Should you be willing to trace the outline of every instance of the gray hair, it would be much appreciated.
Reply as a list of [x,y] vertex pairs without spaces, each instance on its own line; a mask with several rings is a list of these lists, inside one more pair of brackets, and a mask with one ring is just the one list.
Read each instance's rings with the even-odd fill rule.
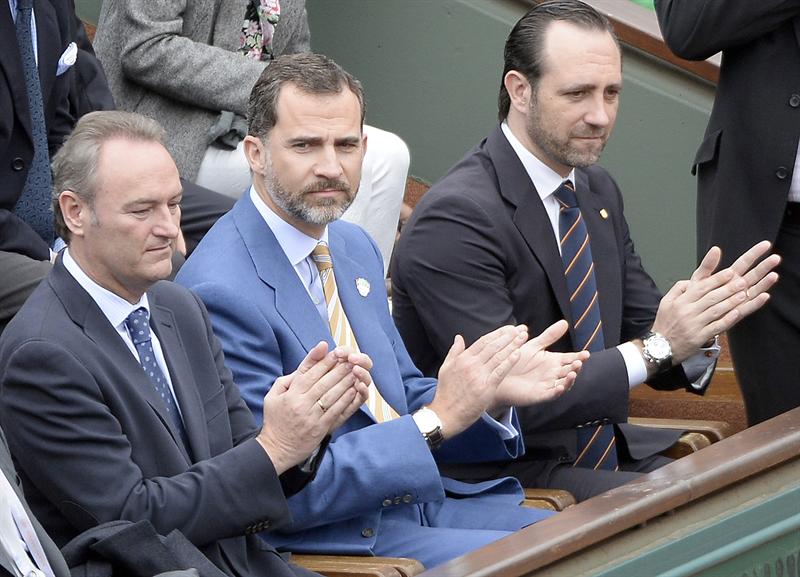
[[544,60],[543,53],[544,36],[549,25],[555,21],[564,21],[587,30],[608,32],[619,48],[619,41],[608,18],[591,6],[579,0],[548,0],[531,8],[516,24],[510,33],[505,44],[504,57],[504,69],[501,78],[498,105],[499,120],[503,121],[508,115],[510,108],[510,97],[505,86],[504,80],[507,73],[513,70],[522,73],[535,91],[539,79],[543,73]]
[[66,190],[72,191],[93,209],[97,183],[97,173],[101,144],[115,138],[122,138],[134,141],[151,141],[163,144],[164,129],[154,120],[139,114],[120,111],[99,111],[87,114],[78,121],[73,131],[52,160],[52,168],[54,185],[52,198],[56,233],[68,242],[70,233],[60,209],[59,200],[60,194]]
[[250,94],[248,106],[248,134],[264,139],[277,122],[277,106],[280,89],[287,83],[293,84],[302,92],[315,95],[338,94],[346,87],[357,96],[361,109],[361,123],[363,127],[365,112],[363,89],[360,82],[331,59],[323,55],[311,53],[282,55],[271,62],[260,76]]

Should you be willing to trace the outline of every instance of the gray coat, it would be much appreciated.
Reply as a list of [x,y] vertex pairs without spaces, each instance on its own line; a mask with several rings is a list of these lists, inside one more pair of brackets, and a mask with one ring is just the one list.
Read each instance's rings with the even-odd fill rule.
[[[102,61],[118,108],[138,112],[158,120],[166,130],[166,144],[184,177],[194,180],[207,146],[207,134],[222,109],[245,115],[249,91],[267,64],[247,58],[237,51],[248,0],[104,0],[94,43],[95,51]],[[304,52],[311,48],[304,0],[281,0],[281,18],[276,27],[273,45],[275,54]]]

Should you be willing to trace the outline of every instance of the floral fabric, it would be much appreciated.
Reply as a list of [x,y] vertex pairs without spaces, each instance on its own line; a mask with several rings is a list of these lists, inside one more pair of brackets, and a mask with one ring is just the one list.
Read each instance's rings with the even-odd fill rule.
[[252,0],[248,5],[242,30],[240,51],[248,57],[258,60],[266,61],[274,58],[272,43],[275,27],[280,19],[280,5],[279,0]]

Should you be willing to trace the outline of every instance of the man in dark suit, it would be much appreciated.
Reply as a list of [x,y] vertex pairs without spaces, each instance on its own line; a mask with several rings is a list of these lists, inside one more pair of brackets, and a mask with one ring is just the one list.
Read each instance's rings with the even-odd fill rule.
[[679,56],[700,61],[720,51],[724,52],[713,110],[704,138],[697,151],[692,168],[698,178],[697,231],[699,255],[715,244],[723,248],[723,265],[750,244],[762,238],[770,240],[783,259],[778,271],[782,279],[771,292],[770,304],[732,329],[728,334],[735,369],[744,397],[749,423],[753,425],[800,405],[800,388],[793,382],[800,369],[800,357],[790,352],[800,349],[800,310],[797,306],[797,296],[800,292],[800,177],[798,149],[800,130],[800,2],[766,1],[762,2],[657,0],[655,6],[666,44]]
[[[69,48],[73,36],[71,3],[64,0],[36,0],[27,16],[19,16],[26,5],[18,0],[0,3],[0,272],[0,331],[49,269],[51,238],[46,231],[36,230],[28,217],[20,212],[17,205],[29,180],[36,152],[45,169],[50,153],[55,152],[72,127],[72,120],[69,113],[68,92],[72,75]],[[34,54],[39,80],[39,94],[29,94],[23,54],[27,50]],[[38,186],[29,181],[28,189],[33,188],[34,210],[47,214],[49,207],[49,187],[47,181]],[[32,26],[23,26],[22,21],[35,21],[35,34]],[[38,113],[39,123],[33,121],[34,112]]]
[[560,350],[589,349],[593,353],[571,391],[542,410],[520,410],[528,461],[450,467],[446,470],[468,480],[514,474],[527,486],[566,488],[582,499],[623,483],[666,462],[657,453],[673,443],[678,433],[645,429],[627,424],[629,388],[645,381],[658,388],[680,388],[701,392],[713,367],[700,348],[742,316],[761,306],[768,297],[764,292],[776,277],[767,273],[779,259],[771,257],[750,271],[752,265],[769,247],[764,242],[743,256],[732,268],[714,274],[720,255],[714,248],[688,281],[679,282],[663,300],[634,250],[624,216],[621,194],[610,174],[595,164],[614,125],[622,82],[620,50],[607,18],[578,0],[561,0],[539,4],[519,21],[508,37],[500,99],[500,125],[426,194],[416,208],[399,241],[392,271],[394,318],[413,358],[427,375],[436,371],[454,334],[461,333],[469,341],[503,323],[526,323],[533,334],[561,317],[570,320],[571,334],[560,343]]
[[317,463],[308,456],[318,451],[325,436],[354,412],[366,397],[368,358],[342,350],[328,352],[324,342],[313,348],[294,374],[278,379],[264,402],[263,423],[259,431],[234,385],[202,304],[188,290],[163,280],[171,271],[172,245],[179,232],[181,186],[176,166],[161,143],[163,130],[153,121],[129,112],[97,112],[84,116],[53,161],[55,188],[59,192],[56,216],[57,231],[69,245],[0,339],[0,413],[33,510],[59,546],[94,525],[114,520],[149,521],[161,535],[178,529],[225,573],[236,576],[308,574],[287,564],[272,548],[250,534],[291,522],[283,491],[296,492],[312,477]]

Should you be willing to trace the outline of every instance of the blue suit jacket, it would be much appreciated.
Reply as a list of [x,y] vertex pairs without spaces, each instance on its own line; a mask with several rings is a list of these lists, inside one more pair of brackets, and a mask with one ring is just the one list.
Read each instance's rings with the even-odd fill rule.
[[[423,504],[443,500],[446,495],[485,495],[488,515],[497,497],[508,503],[520,503],[523,494],[516,480],[506,479],[473,485],[440,477],[435,460],[409,414],[434,398],[436,380],[423,377],[411,361],[389,314],[384,286],[382,261],[376,245],[361,228],[341,221],[329,225],[329,240],[340,297],[361,350],[373,359],[372,376],[382,395],[402,417],[379,425],[364,406],[334,433],[313,482],[288,500],[294,523],[283,533],[269,536],[269,542],[298,551],[369,553],[375,539],[366,528],[378,532],[382,515],[405,518],[418,526]],[[287,257],[246,193],[230,213],[216,223],[178,274],[177,281],[196,291],[208,308],[215,332],[223,344],[226,358],[244,399],[256,415],[261,413],[262,398],[277,377],[294,371],[310,349],[323,339],[334,345],[326,322],[321,317]],[[445,444],[437,453],[439,459],[470,461],[514,458],[524,451],[519,437],[504,442],[494,422],[486,416],[462,434]],[[356,290],[356,279],[367,279],[372,290],[364,297]]]

